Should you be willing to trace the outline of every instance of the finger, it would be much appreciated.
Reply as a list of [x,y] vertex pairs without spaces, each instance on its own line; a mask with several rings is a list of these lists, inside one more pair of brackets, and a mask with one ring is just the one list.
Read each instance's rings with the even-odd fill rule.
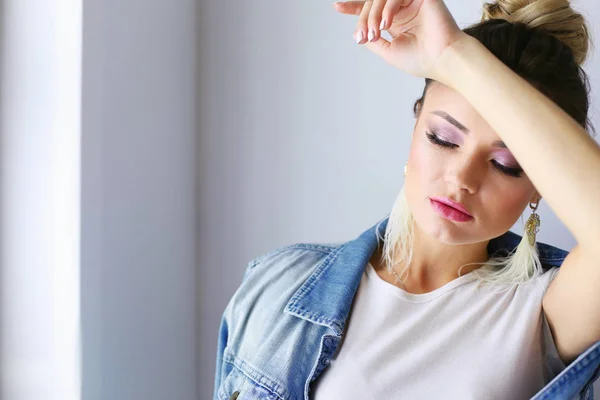
[[382,24],[381,22],[380,30],[387,30],[391,26],[394,21],[394,17],[398,14],[399,10],[407,3],[406,0],[390,0],[386,2],[381,14]]
[[368,41],[373,41],[377,40],[380,36],[380,32],[379,28],[382,21],[381,16],[382,16],[382,12],[386,3],[386,0],[374,0],[369,14],[368,21]]
[[384,38],[380,37],[373,42],[367,41],[364,46],[369,49],[369,50],[383,58],[387,61],[388,57],[387,57],[391,43]]
[[379,38],[379,39],[373,42],[367,42],[365,45],[369,50],[383,58],[386,62],[393,65],[394,62],[399,60],[394,60],[394,57],[397,58],[396,54],[401,50],[411,46],[411,40],[414,40],[414,36],[411,34],[402,34],[397,36],[393,39],[393,43],[383,38]]
[[369,15],[372,4],[371,0],[364,2],[357,24],[356,29],[355,35],[354,37],[358,44],[363,44],[367,42],[367,38],[368,20]]
[[344,2],[338,2],[334,4],[334,8],[339,12],[344,14],[353,15],[360,15],[363,8],[364,1],[348,1]]
[[400,15],[401,18],[397,19],[398,24],[402,25],[402,32],[406,32],[412,29],[416,24],[419,11],[424,0],[413,0],[411,3],[401,7],[402,9]]

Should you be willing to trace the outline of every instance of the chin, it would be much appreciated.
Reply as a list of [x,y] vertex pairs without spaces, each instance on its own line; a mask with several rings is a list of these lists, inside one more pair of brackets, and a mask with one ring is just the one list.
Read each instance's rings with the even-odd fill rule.
[[458,225],[454,222],[441,217],[433,210],[428,218],[428,223],[424,225],[422,224],[419,225],[420,231],[429,236],[443,243],[451,245],[468,242],[468,235],[466,233],[465,228]]

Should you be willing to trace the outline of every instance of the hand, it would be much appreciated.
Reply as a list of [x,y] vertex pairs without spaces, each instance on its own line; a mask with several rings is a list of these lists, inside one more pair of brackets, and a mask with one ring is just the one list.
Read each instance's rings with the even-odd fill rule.
[[[359,38],[359,32],[362,32],[362,39],[357,42],[365,45],[368,49],[379,55],[388,63],[406,72],[419,77],[425,77],[438,80],[442,77],[439,70],[442,66],[440,60],[443,53],[454,42],[467,36],[458,26],[442,0],[368,0],[366,1],[348,1],[335,4],[336,10],[344,14],[359,15],[355,39]],[[383,20],[382,29],[388,31],[392,38],[391,42],[381,37],[380,32],[380,25]],[[367,32],[372,31],[372,41],[368,41]]]

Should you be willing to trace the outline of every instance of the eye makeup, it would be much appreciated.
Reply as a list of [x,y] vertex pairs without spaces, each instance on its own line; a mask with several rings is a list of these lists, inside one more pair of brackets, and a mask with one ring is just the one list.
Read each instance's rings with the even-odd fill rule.
[[[453,143],[462,144],[462,139],[463,135],[470,135],[470,130],[444,111],[437,110],[430,113],[430,114],[435,115],[443,119],[447,124],[437,128],[439,132],[441,128],[442,129],[447,130],[454,133],[461,131],[460,140],[452,140]],[[496,141],[492,143],[492,146],[507,149],[506,144],[502,141]]]
[[436,126],[430,130],[435,132],[437,137],[441,140],[454,144],[459,145],[459,146],[464,144],[464,135],[459,133],[454,129],[449,127],[441,126]]
[[[459,145],[447,141],[440,138],[435,130],[426,131],[426,135],[430,142],[435,145],[441,147],[446,148],[450,150],[460,147]],[[513,177],[521,177],[523,172],[522,168],[516,167],[512,167],[505,165],[497,160],[492,160],[491,162],[494,167],[501,172],[506,175]]]

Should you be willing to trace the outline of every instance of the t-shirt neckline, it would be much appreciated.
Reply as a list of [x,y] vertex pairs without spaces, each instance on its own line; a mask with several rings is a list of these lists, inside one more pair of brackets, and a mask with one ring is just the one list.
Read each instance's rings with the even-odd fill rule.
[[460,286],[470,282],[477,278],[473,271],[459,277],[436,289],[430,292],[419,294],[411,293],[384,280],[379,276],[370,262],[369,262],[365,271],[369,282],[376,286],[381,290],[395,297],[414,303],[420,303],[430,301]]

